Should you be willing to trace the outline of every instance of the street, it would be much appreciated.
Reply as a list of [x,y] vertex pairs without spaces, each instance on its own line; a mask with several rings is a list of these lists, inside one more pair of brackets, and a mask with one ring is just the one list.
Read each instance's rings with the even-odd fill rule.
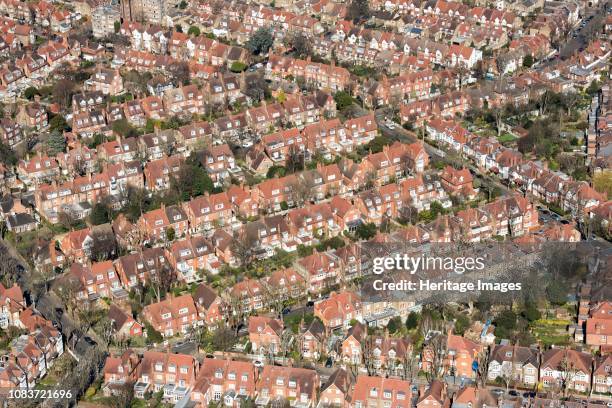
[[[414,143],[420,140],[415,134],[405,129],[400,125],[393,121],[393,129],[389,128],[387,119],[385,109],[379,109],[375,111],[375,115],[379,129],[383,135],[394,141],[399,141],[405,143]],[[470,162],[466,160],[462,160],[462,165],[470,169],[471,172],[485,183],[499,188],[503,195],[507,195],[511,193],[510,189],[498,180],[498,179],[483,173]],[[437,148],[429,144],[425,140],[421,140],[423,142],[426,152],[432,157],[452,165],[456,165],[443,150]]]

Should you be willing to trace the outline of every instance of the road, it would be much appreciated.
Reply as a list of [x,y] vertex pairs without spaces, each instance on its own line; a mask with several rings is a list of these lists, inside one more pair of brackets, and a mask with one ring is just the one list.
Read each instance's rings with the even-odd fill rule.
[[607,15],[606,11],[609,6],[610,2],[604,2],[600,8],[588,11],[582,20],[585,26],[579,25],[578,28],[570,32],[570,36],[564,45],[560,47],[559,55],[561,59],[566,59],[572,56],[575,52],[583,50],[588,44],[593,35],[601,30],[603,26],[605,18]]
[[[81,335],[74,337],[77,327],[65,311],[65,306],[57,296],[51,292],[47,292],[37,299],[35,305],[35,309],[39,312],[47,319],[55,323],[62,333],[67,343],[74,352],[78,355],[84,353],[88,349],[96,344],[90,337]],[[32,288],[33,275],[27,262],[21,255],[9,242],[2,240],[12,257],[19,262],[18,270],[17,283],[23,288]],[[27,289],[23,291],[26,299],[32,302],[32,295]],[[69,342],[72,337],[75,341]]]
[[[405,129],[394,121],[393,124],[393,129],[389,128],[387,124],[385,108],[376,110],[375,115],[378,126],[382,134],[392,140],[396,140],[405,143],[416,143],[419,139],[416,134]],[[479,178],[485,183],[499,188],[503,195],[507,195],[512,192],[507,186],[501,183],[499,179],[483,173],[469,161],[464,161],[462,165],[469,168],[471,172]],[[426,152],[432,157],[452,165],[456,164],[448,156],[444,151],[429,144],[423,140],[423,142]]]

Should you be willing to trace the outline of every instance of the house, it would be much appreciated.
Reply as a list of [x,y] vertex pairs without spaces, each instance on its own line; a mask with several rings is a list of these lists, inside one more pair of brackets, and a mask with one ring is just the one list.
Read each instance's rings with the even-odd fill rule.
[[406,175],[410,173],[422,173],[425,169],[429,162],[429,157],[422,144],[418,143],[408,144],[404,144],[400,142],[394,142],[391,146],[385,145],[382,152],[377,153],[373,153],[365,157],[361,163],[362,171],[367,174],[372,173],[378,185],[382,185],[386,184],[393,180],[401,179]]
[[599,356],[595,360],[593,375],[593,392],[601,394],[609,394],[612,390],[612,355],[608,354],[608,355]]
[[433,380],[429,385],[427,389],[419,397],[417,401],[416,407],[419,408],[431,407],[434,408],[449,408],[451,401],[447,395],[446,384],[439,380]]
[[476,197],[476,192],[473,186],[473,178],[468,168],[456,169],[451,166],[446,166],[443,170],[440,177],[443,187],[452,195],[460,196],[470,200]]
[[165,254],[164,248],[160,247],[154,248],[148,248],[144,247],[135,252],[119,257],[115,262],[114,266],[123,284],[128,290],[133,288],[140,284],[145,285],[153,277],[160,276],[166,270],[170,270],[170,265]]
[[38,227],[38,223],[34,217],[27,213],[14,213],[16,214],[11,214],[6,217],[6,226],[9,231],[16,233],[20,233],[34,230]]
[[19,316],[22,311],[26,309],[26,305],[21,288],[16,284],[7,289],[4,285],[0,284],[0,328],[5,330],[10,326],[19,326],[20,320]]
[[111,304],[108,311],[108,316],[113,328],[113,335],[117,338],[128,338],[140,336],[143,336],[143,326],[134,319],[131,314],[126,312],[114,304]]
[[44,107],[36,102],[23,105],[21,105],[17,114],[16,118],[16,122],[22,126],[30,128],[34,128],[39,131],[47,127],[48,123],[48,117]]
[[328,288],[333,286],[339,282],[341,275],[340,265],[336,258],[331,254],[326,252],[319,252],[315,250],[312,254],[303,258],[298,260],[295,266],[296,271],[304,277],[309,293],[319,293]]
[[337,225],[339,230],[354,232],[357,227],[362,223],[361,213],[358,208],[353,205],[350,201],[337,195],[334,195],[329,203],[334,219],[335,224]]
[[197,407],[206,407],[212,402],[217,401],[222,402],[225,407],[234,407],[239,406],[241,399],[250,398],[254,398],[256,394],[256,385],[259,374],[253,363],[249,362],[227,360],[219,359],[205,358],[202,362],[196,381],[190,396],[191,401],[195,402]]
[[178,177],[184,162],[184,157],[181,155],[173,155],[175,156],[166,157],[156,160],[149,161],[145,164],[144,173],[147,189],[151,191],[163,191],[169,189],[172,181]]
[[348,328],[353,319],[359,321],[362,319],[361,312],[361,301],[358,295],[353,292],[348,291],[338,293],[332,292],[328,298],[315,303],[314,310],[315,316],[320,318],[325,327],[332,330],[341,327]]
[[185,397],[195,384],[199,366],[198,361],[192,356],[184,354],[174,354],[169,352],[145,351],[141,360],[138,377],[134,389],[134,394],[136,398],[144,398],[147,392],[156,393],[163,390],[163,399],[176,403]]
[[177,279],[190,284],[201,280],[205,270],[213,273],[217,273],[221,265],[215,253],[215,250],[211,240],[203,236],[191,236],[189,233],[186,238],[173,242],[167,252],[169,261],[171,268],[177,272]]
[[504,378],[509,380],[516,384],[529,388],[534,386],[538,383],[539,354],[538,350],[526,347],[515,345],[494,345],[491,350],[488,369],[488,381],[495,381],[499,378]]
[[190,227],[190,232],[194,233],[211,230],[217,227],[222,227],[231,224],[234,219],[232,205],[227,193],[210,194],[206,193],[205,195],[195,198],[190,201],[183,204],[183,208],[189,220]]
[[110,298],[121,298],[127,296],[127,292],[122,288],[120,280],[115,271],[112,261],[104,261],[85,265],[78,263],[73,263],[70,268],[70,277],[75,278],[79,282],[80,286],[77,293],[77,298],[84,300],[88,300],[93,301],[101,297]]
[[270,318],[262,316],[250,316],[248,322],[249,339],[251,343],[253,352],[258,353],[263,356],[270,355],[274,355],[282,351],[281,346],[282,334],[284,327],[283,322],[274,318]]
[[499,407],[499,403],[497,399],[490,390],[478,387],[470,386],[461,388],[457,391],[453,399],[452,408],[494,408]]
[[131,386],[137,380],[141,359],[133,350],[127,348],[121,355],[115,356],[107,356],[103,370],[104,380],[103,392],[105,396],[110,396],[115,395],[121,392],[122,387]]
[[307,359],[318,360],[325,350],[326,330],[325,328],[319,319],[315,318],[307,325],[301,324],[299,336],[300,351],[303,357]]
[[360,365],[363,360],[364,347],[367,336],[367,326],[364,325],[358,322],[350,327],[341,345],[341,354],[343,362],[355,365]]
[[60,241],[60,248],[61,250],[67,258],[80,262],[84,261],[89,255],[91,246],[93,241],[91,228],[86,228],[68,232]]
[[319,403],[325,406],[335,406],[345,408],[349,407],[349,394],[351,390],[351,379],[349,373],[345,370],[341,368],[337,368],[332,374],[326,382],[321,386],[321,390],[319,398]]
[[409,360],[412,353],[412,344],[410,340],[406,338],[393,338],[386,333],[383,335],[373,336],[369,336],[365,341],[369,359],[373,369],[378,375],[395,376],[403,376],[405,373],[406,365]]
[[264,279],[267,290],[271,297],[277,301],[280,300],[299,299],[307,294],[307,285],[304,277],[297,272],[295,268],[285,268],[274,271]]
[[612,302],[605,301],[607,302],[601,302],[593,306],[589,311],[589,316],[586,320],[585,340],[587,345],[598,347],[612,345]]
[[114,96],[120,94],[124,91],[123,84],[123,80],[118,69],[114,69],[98,68],[93,74],[91,78],[85,81],[85,87],[93,91],[98,91],[106,95]]
[[161,208],[150,211],[142,215],[138,222],[138,227],[144,236],[153,241],[164,240],[172,240],[171,235],[178,237],[184,236],[188,231],[188,218],[182,208],[176,205],[167,207],[162,203]]
[[293,400],[301,406],[307,408],[313,408],[316,404],[319,385],[319,376],[315,370],[300,368],[266,365],[261,373],[257,386],[257,398],[255,402],[258,405],[267,405],[270,403],[275,404],[275,401]]
[[185,334],[202,323],[193,298],[188,294],[175,297],[169,294],[166,300],[145,306],[143,310],[143,316],[152,326],[156,330],[165,337],[171,337],[179,333]]
[[591,378],[592,374],[593,358],[591,354],[586,353],[571,349],[553,348],[543,353],[542,355],[539,373],[544,389],[561,386],[564,382],[567,389],[579,392],[589,392],[591,385]]
[[365,407],[382,408],[386,406],[391,406],[399,408],[409,408],[412,404],[412,395],[410,381],[388,378],[359,375],[354,386],[350,401],[350,407],[353,408]]
[[25,161],[23,159],[18,162],[17,169],[17,174],[22,181],[27,185],[28,185],[38,182],[42,182],[48,179],[53,179],[60,175],[59,162],[53,157],[50,156],[39,154],[33,157],[26,157]]
[[192,295],[201,319],[206,326],[215,326],[225,321],[227,310],[227,304],[213,289],[202,282],[196,289],[193,295]]
[[22,126],[8,118],[0,119],[0,140],[12,148],[16,146],[21,143],[24,137]]
[[473,362],[478,359],[479,354],[483,351],[483,347],[481,344],[473,342],[461,336],[449,333],[447,337],[446,346],[447,353],[444,359],[444,365],[446,372],[453,372],[455,377],[463,377],[471,379],[475,378],[476,374],[472,368]]
[[225,179],[229,179],[229,177],[239,171],[239,169],[236,164],[234,156],[227,144],[210,146],[204,153],[202,159],[202,164],[209,174],[217,187],[223,185]]
[[256,280],[246,279],[235,284],[230,291],[229,295],[233,306],[231,307],[240,309],[245,313],[258,310],[264,307],[264,304],[268,304],[267,293],[262,284]]

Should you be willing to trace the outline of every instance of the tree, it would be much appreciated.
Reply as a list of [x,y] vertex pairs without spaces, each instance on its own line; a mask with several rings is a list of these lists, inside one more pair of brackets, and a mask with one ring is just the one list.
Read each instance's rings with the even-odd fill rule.
[[269,86],[262,73],[258,73],[254,75],[247,75],[246,81],[246,85],[245,94],[252,99],[256,101],[260,101],[264,99],[269,93]]
[[556,279],[551,281],[546,289],[547,298],[551,304],[556,305],[562,305],[566,303],[567,299],[568,289],[566,285],[561,279]]
[[334,96],[334,100],[336,104],[337,109],[341,111],[345,109],[353,104],[354,100],[350,94],[344,91],[338,91]]
[[608,199],[612,198],[612,170],[605,170],[593,176],[593,187],[598,191],[607,195]]
[[564,94],[563,93],[562,101],[565,106],[567,109],[567,116],[571,115],[573,109],[577,106],[581,99],[581,97],[577,92],[573,91],[570,91]]
[[231,71],[235,73],[239,73],[244,71],[247,67],[248,66],[244,63],[240,61],[235,61],[231,64],[230,69]]
[[395,317],[391,319],[390,319],[387,325],[387,330],[388,328],[389,333],[393,334],[400,330],[401,326],[401,321],[400,317]]
[[167,241],[172,242],[176,237],[176,232],[174,228],[173,227],[169,227],[166,231],[166,237]]
[[114,234],[110,228],[111,227],[102,229],[99,227],[101,229],[94,229],[91,234],[92,241],[89,248],[90,258],[96,261],[102,261],[113,258],[117,251],[117,245]]
[[11,166],[15,165],[17,162],[17,158],[14,151],[7,145],[1,141],[0,142],[0,163]]
[[182,26],[180,24],[176,24],[175,27],[175,31],[179,33],[182,33],[183,31]]
[[352,0],[347,9],[346,18],[353,21],[354,23],[358,23],[369,19],[371,15],[369,4],[368,0]]
[[119,33],[121,26],[121,25],[120,21],[115,21],[114,24],[114,31],[115,33]]
[[49,129],[51,132],[56,131],[62,132],[70,129],[69,125],[65,119],[62,115],[55,115],[50,119],[49,124]]
[[123,408],[132,406],[132,402],[134,398],[134,386],[133,382],[127,382],[122,384],[118,384],[113,387],[113,392],[111,397],[107,402],[111,408]]
[[163,341],[163,337],[150,323],[146,322],[145,323],[145,328],[147,335],[147,339],[154,343],[160,343]]
[[296,32],[288,37],[288,45],[293,48],[295,56],[302,59],[312,55],[312,42],[310,38],[306,37],[302,32]]
[[495,333],[496,336],[502,338],[508,338],[512,336],[512,331],[516,329],[517,320],[517,316],[513,311],[509,310],[505,310],[499,314],[495,320],[495,326],[496,324]]
[[95,225],[99,225],[107,223],[110,221],[110,209],[106,204],[102,202],[97,202],[93,207],[89,217],[91,224]]
[[26,88],[23,93],[23,97],[29,100],[32,100],[36,95],[40,95],[40,93],[37,88],[31,86],[27,88]]
[[57,130],[50,133],[46,141],[47,153],[51,156],[55,156],[56,154],[64,152],[66,147],[66,140],[63,134]]
[[524,57],[523,62],[523,67],[528,68],[532,68],[530,67],[534,64],[534,60],[532,55],[530,54],[528,54]]
[[184,61],[175,62],[169,66],[169,71],[170,75],[176,84],[180,84],[187,85],[190,79],[190,75],[189,64]]
[[540,319],[541,315],[541,314],[537,307],[534,303],[530,302],[525,305],[525,308],[522,314],[522,316],[530,322],[536,321],[536,320]]
[[470,322],[469,318],[465,315],[464,314],[460,314],[456,317],[455,322],[454,330],[457,335],[463,335],[465,331],[469,328]]
[[65,108],[70,105],[72,95],[75,88],[75,82],[69,79],[61,79],[56,82],[53,88],[53,99],[60,107]]
[[250,264],[254,256],[254,251],[257,246],[259,241],[253,232],[245,228],[241,231],[236,233],[230,245],[231,250],[239,264],[239,265],[244,267]]
[[372,238],[376,235],[377,229],[375,224],[371,223],[361,223],[356,229],[355,233],[356,233],[357,237],[364,240],[368,240]]
[[249,39],[246,43],[245,47],[254,54],[258,55],[267,53],[271,47],[274,41],[271,30],[267,28],[259,28]]
[[196,26],[190,26],[187,33],[188,35],[198,37],[201,33],[200,29]]
[[419,315],[417,312],[411,311],[413,312],[410,312],[406,320],[406,326],[408,330],[412,330],[418,327],[419,321]]
[[121,119],[113,122],[111,127],[113,131],[123,137],[134,137],[138,135],[137,130],[125,119]]

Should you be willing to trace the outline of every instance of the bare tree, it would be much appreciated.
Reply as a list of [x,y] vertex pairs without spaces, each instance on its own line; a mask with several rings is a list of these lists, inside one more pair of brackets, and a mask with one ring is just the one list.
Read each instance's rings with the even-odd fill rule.
[[546,114],[548,109],[548,105],[551,99],[551,95],[550,91],[546,90],[540,97],[538,102],[539,110],[540,115],[544,115]]
[[258,240],[256,233],[245,226],[235,234],[230,246],[231,251],[241,266],[246,266],[250,264],[254,255],[254,250],[257,246]]
[[579,102],[581,98],[579,94],[575,91],[571,91],[566,93],[563,95],[563,102],[567,108],[567,116],[570,116],[573,109],[576,107]]
[[150,275],[150,281],[149,279],[150,286],[154,293],[156,297],[158,304],[161,300],[162,295],[166,293],[171,289],[172,283],[176,281],[176,272],[173,268],[166,264],[161,264],[157,258],[156,260],[157,266],[154,273]]
[[98,261],[102,261],[110,259],[117,253],[117,243],[113,232],[110,228],[95,228],[91,234],[92,241],[89,248],[89,255],[92,260]]
[[131,406],[131,403],[134,398],[134,384],[131,382],[127,382],[121,385],[114,388],[113,392],[112,397],[108,399],[107,404],[112,408],[122,408]]
[[568,355],[566,350],[563,358],[559,364],[559,373],[560,371],[559,384],[563,397],[567,397],[570,388],[574,387],[573,383],[576,376],[578,370],[574,362]]
[[490,354],[489,353],[488,348],[483,348],[483,350],[478,354],[477,359],[478,364],[477,375],[478,378],[482,387],[484,388],[487,380]]

